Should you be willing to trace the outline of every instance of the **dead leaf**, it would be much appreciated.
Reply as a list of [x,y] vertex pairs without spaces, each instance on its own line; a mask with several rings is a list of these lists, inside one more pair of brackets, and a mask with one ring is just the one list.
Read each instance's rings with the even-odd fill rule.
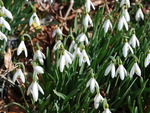
[[6,68],[8,71],[12,71],[14,67],[14,63],[13,65],[12,60],[11,49],[9,48],[8,47],[7,51],[4,56],[4,64]]

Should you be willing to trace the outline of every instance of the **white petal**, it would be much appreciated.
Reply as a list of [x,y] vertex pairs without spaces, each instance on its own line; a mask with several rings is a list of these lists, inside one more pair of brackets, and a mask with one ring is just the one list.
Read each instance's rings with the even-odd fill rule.
[[134,74],[135,69],[134,66],[135,65],[133,65],[130,72],[130,78],[132,78]]
[[40,92],[44,95],[44,92],[41,86],[37,83],[38,88]]
[[92,78],[90,86],[90,89],[91,93],[94,93],[95,89],[95,83],[94,78]]
[[60,58],[60,65],[59,63],[60,68],[60,72],[63,72],[65,64],[65,56],[63,54]]
[[90,86],[92,78],[87,82],[86,87],[86,88]]
[[105,75],[106,77],[109,73],[111,69],[111,64],[106,68],[104,76]]
[[138,76],[141,76],[141,70],[138,65],[139,64],[135,63],[135,71]]
[[122,17],[119,19],[118,28],[119,31],[122,30],[123,26],[123,17]]
[[27,95],[29,95],[32,89],[33,84],[32,82],[28,88],[27,93]]
[[33,66],[35,72],[42,74],[44,73],[44,69],[40,66]]
[[114,78],[115,76],[115,66],[116,65],[112,64],[111,71],[111,77]]
[[32,86],[32,93],[34,101],[37,101],[38,99],[38,89],[37,82],[35,81]]

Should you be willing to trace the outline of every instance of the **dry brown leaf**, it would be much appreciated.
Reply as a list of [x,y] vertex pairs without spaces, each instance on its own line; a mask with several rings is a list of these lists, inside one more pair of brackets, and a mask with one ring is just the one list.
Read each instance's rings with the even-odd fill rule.
[[7,51],[4,56],[4,64],[6,68],[8,71],[12,71],[14,67],[14,63],[13,65],[12,60],[11,49],[9,48],[8,47]]

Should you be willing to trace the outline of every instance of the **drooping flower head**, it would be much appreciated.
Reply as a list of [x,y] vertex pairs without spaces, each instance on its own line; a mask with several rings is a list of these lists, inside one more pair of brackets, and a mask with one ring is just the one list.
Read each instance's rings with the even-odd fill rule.
[[149,53],[147,55],[145,59],[144,66],[147,67],[150,63],[150,50]]
[[115,76],[115,67],[114,63],[110,63],[110,65],[106,68],[104,76],[105,75],[106,77],[109,73],[110,71],[111,73],[111,77],[114,78]]
[[141,8],[140,7],[136,13],[135,17],[136,21],[139,21],[140,19],[144,20],[144,15]]
[[109,28],[112,29],[112,24],[110,20],[111,19],[107,19],[104,23],[103,25],[104,31],[106,34],[108,32]]
[[123,65],[121,64],[119,64],[119,66],[116,71],[116,77],[119,73],[120,77],[121,78],[119,79],[124,80],[125,76],[127,76],[127,72]]
[[86,87],[90,87],[90,88],[91,93],[94,93],[95,89],[95,88],[99,89],[99,86],[97,82],[94,77],[90,77],[92,78],[87,82]]
[[23,83],[25,83],[25,78],[23,73],[21,69],[19,68],[16,72],[13,77],[13,82],[14,82],[18,79],[16,78],[20,78]]
[[135,72],[138,76],[141,76],[141,70],[138,65],[137,62],[135,63],[134,64],[131,69],[130,74],[130,78],[132,78]]
[[40,48],[37,42],[37,50],[34,54],[33,59],[35,62],[37,58],[42,66],[44,63],[45,56],[40,50]]
[[83,24],[85,28],[88,28],[89,24],[93,27],[93,23],[91,18],[88,13],[87,13],[83,21]]
[[0,17],[0,24],[1,26],[6,28],[7,30],[11,31],[11,28],[8,22],[2,17]]
[[0,30],[0,40],[5,40],[7,43],[7,38],[5,34],[3,34]]
[[126,57],[127,57],[128,53],[129,49],[133,55],[134,53],[134,51],[133,50],[127,41],[126,39],[126,41],[123,48],[123,56]]
[[29,56],[28,55],[27,49],[24,42],[24,37],[22,37],[21,42],[18,47],[17,52],[18,57],[22,52],[23,50],[25,53],[25,57]]
[[120,17],[118,25],[118,29],[120,32],[123,28],[124,25],[127,31],[128,31],[129,28],[128,27],[127,21],[126,20],[124,16],[124,15]]
[[94,98],[94,106],[96,110],[99,106],[99,104],[101,101],[102,103],[104,99],[100,93],[98,92]]
[[44,96],[44,92],[42,88],[38,83],[37,81],[33,81],[29,87],[27,91],[27,95],[29,95],[31,93],[35,102],[38,100],[38,95],[39,97],[38,89]]
[[90,12],[91,10],[91,5],[92,7],[95,11],[95,8],[92,2],[90,1],[92,0],[86,0],[85,7],[86,8],[86,12]]
[[40,26],[40,24],[41,26],[40,21],[35,11],[30,18],[29,23],[30,26],[36,24],[38,26]]

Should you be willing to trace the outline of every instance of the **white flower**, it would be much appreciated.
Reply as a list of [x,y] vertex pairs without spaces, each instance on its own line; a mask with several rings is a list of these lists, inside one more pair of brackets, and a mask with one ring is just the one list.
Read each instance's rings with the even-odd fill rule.
[[69,48],[69,51],[70,53],[75,45],[75,41],[73,39]]
[[91,5],[92,7],[95,11],[95,8],[92,2],[90,1],[92,0],[86,0],[85,7],[87,12],[90,12],[91,10]]
[[39,96],[38,91],[39,90],[44,96],[44,92],[41,86],[35,81],[33,82],[32,82],[27,91],[27,95],[29,95],[31,93],[35,102],[36,101],[38,100],[38,94]]
[[111,30],[112,28],[112,24],[110,20],[108,19],[104,22],[103,26],[105,34],[106,33],[108,32],[109,26]]
[[9,17],[7,18],[13,19],[12,13],[3,6],[1,7],[0,5],[0,9],[3,15]]
[[125,26],[125,27],[128,32],[128,25],[126,20],[124,16],[123,16],[121,17],[120,17],[118,25],[118,29],[119,31],[122,30],[123,26]]
[[43,58],[44,59],[45,59],[45,55],[39,50],[37,50],[34,54],[33,58],[34,62],[37,58],[42,66],[44,62]]
[[125,68],[124,68],[122,64],[120,64],[116,72],[116,77],[119,73],[120,77],[121,78],[119,79],[124,80],[125,76],[127,76],[127,72]]
[[87,45],[89,42],[87,36],[83,33],[82,33],[78,35],[76,39],[77,40],[80,42],[84,42],[85,41]]
[[60,49],[61,45],[62,45],[64,44],[60,41],[62,40],[58,40],[54,46],[53,49],[53,51],[57,51],[55,50]]
[[145,61],[144,64],[146,68],[150,63],[150,54],[149,52],[146,58],[145,57]]
[[89,87],[90,85],[90,89],[91,93],[94,93],[96,87],[97,88],[99,89],[99,86],[97,82],[93,76],[88,82],[87,81],[86,87]]
[[83,65],[81,64],[87,62],[88,66],[90,66],[90,61],[88,56],[85,50],[86,49],[83,49],[79,57],[79,66]]
[[1,26],[4,26],[7,30],[11,31],[11,29],[9,23],[2,17],[0,17],[0,22]]
[[40,26],[40,21],[35,11],[30,18],[29,23],[30,27],[34,22],[38,25],[36,26]]
[[14,82],[18,79],[16,78],[20,78],[23,83],[25,83],[25,78],[23,73],[21,69],[18,69],[14,75],[13,78],[13,82]]
[[131,21],[130,20],[130,16],[127,9],[124,9],[124,15],[127,22]]
[[129,49],[133,55],[134,54],[133,50],[127,41],[124,45],[123,50],[123,56],[126,57],[127,57],[128,51]]
[[132,78],[135,72],[138,76],[141,76],[141,70],[138,65],[139,64],[135,63],[134,64],[131,69],[130,74],[131,79]]
[[97,93],[94,99],[94,106],[96,110],[99,106],[99,103],[102,102],[103,102],[104,98],[102,97],[100,93]]
[[38,73],[39,74],[43,74],[44,73],[44,69],[40,66],[36,65],[34,66],[33,67],[34,71]]
[[122,5],[128,5],[126,6],[130,7],[130,0],[122,0],[120,4],[120,7],[124,6]]
[[65,49],[63,53],[62,51],[62,53],[59,60],[58,61],[58,65],[61,73],[62,72],[63,72],[65,66],[65,64],[68,69],[70,63],[71,65],[72,63],[73,55],[69,52],[66,50]]
[[105,75],[106,77],[109,73],[111,70],[111,77],[114,78],[115,76],[115,67],[114,63],[112,63],[106,68],[104,76]]
[[129,42],[130,46],[131,44],[134,49],[136,46],[136,44],[139,48],[139,41],[136,36],[137,35],[133,34]]
[[101,113],[110,113],[112,112],[108,109],[110,108],[105,108],[103,112]]
[[7,38],[5,34],[3,34],[0,30],[0,40],[4,40],[3,39],[7,42]]
[[83,25],[87,28],[89,24],[87,23],[91,23],[90,24],[93,28],[93,23],[91,18],[88,13],[87,15],[86,13],[86,15],[83,21]]
[[136,16],[135,17],[136,21],[139,21],[141,17],[142,20],[144,20],[144,15],[140,7],[136,13]]
[[52,38],[53,38],[57,35],[55,34],[62,35],[63,34],[60,28],[58,26],[57,29],[54,30],[52,34]]
[[81,52],[79,47],[76,47],[74,52],[73,53],[73,58],[77,57],[75,56],[80,56]]
[[24,41],[21,41],[20,45],[18,46],[17,53],[18,57],[22,52],[23,50],[25,53],[25,57],[27,57],[28,56],[27,49],[25,45]]

